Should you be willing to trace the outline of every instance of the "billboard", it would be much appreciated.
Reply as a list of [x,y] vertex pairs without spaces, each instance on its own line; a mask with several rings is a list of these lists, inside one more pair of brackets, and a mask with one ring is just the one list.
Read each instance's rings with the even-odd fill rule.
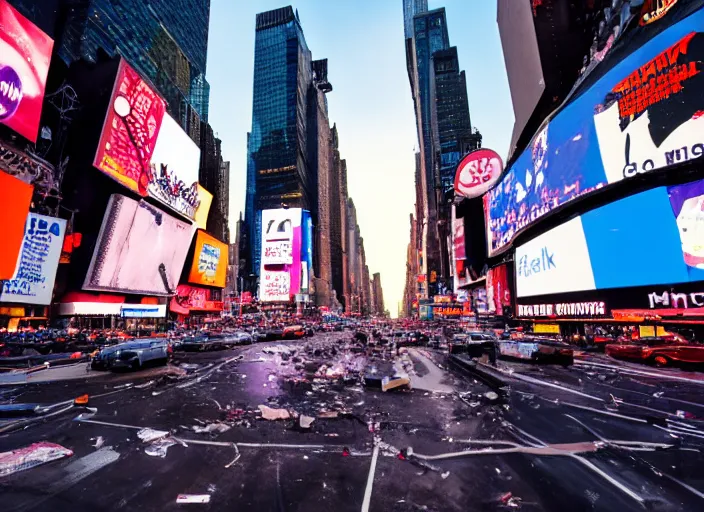
[[504,308],[511,306],[511,294],[508,282],[508,269],[506,264],[492,268],[487,272],[486,281],[487,303],[488,311],[500,316],[504,314]]
[[[260,301],[289,301],[291,297],[300,293],[303,285],[308,286],[303,281],[304,276],[303,265],[307,268],[309,254],[303,240],[303,211],[299,208],[285,209],[262,210],[262,241],[260,281]],[[310,256],[312,257],[312,243]]]
[[0,280],[9,279],[13,277],[22,244],[25,227],[33,192],[33,187],[14,177],[0,170],[0,203],[2,211],[2,222],[0,222],[0,247]]
[[310,212],[306,210],[302,210],[302,228],[301,233],[302,237],[301,250],[301,279],[300,292],[307,292],[310,287],[310,274],[313,268],[313,227],[312,218]]
[[46,84],[53,46],[53,40],[8,4],[7,0],[0,0],[0,122],[31,141],[36,143]]
[[217,312],[222,311],[222,302],[210,300],[211,294],[209,289],[202,288],[186,285],[179,285],[175,296],[171,299],[169,308],[173,312],[184,315],[188,315],[192,310],[199,311],[208,311]]
[[484,196],[489,254],[493,256],[507,249],[517,234],[557,208],[589,193],[635,176],[697,158],[704,154],[704,143],[699,135],[704,131],[704,75],[702,70],[704,55],[704,33],[696,32],[704,27],[704,9],[700,9],[681,21],[667,28],[623,58],[573,101],[542,126],[525,151],[519,155],[496,186]]
[[212,194],[199,184],[197,185],[198,193],[198,205],[195,211],[194,221],[197,228],[205,230],[207,226],[207,221],[209,212],[213,198]]
[[28,214],[25,226],[21,250],[15,273],[12,279],[3,281],[0,293],[0,302],[11,302],[42,305],[51,304],[56,273],[62,249],[66,226],[65,220],[32,213]]
[[483,148],[471,152],[462,159],[457,168],[455,179],[454,188],[456,194],[470,199],[481,196],[485,193],[494,185],[501,175],[503,171],[503,163],[501,158],[494,150]]
[[175,291],[188,253],[194,230],[191,224],[177,219],[143,201],[137,201],[114,193],[110,198],[89,268],[83,286],[84,290],[108,291],[148,295],[170,295]]
[[150,182],[151,162],[166,109],[165,102],[125,61],[121,60],[93,165],[106,174],[131,190],[145,197]]
[[517,295],[521,297],[581,291],[696,282],[704,280],[704,179],[687,184],[657,188],[628,197],[598,208],[553,229],[516,249],[516,263]]
[[224,288],[226,284],[228,257],[228,245],[220,241],[203,231],[198,231],[195,243],[195,248],[192,265],[189,272],[188,281],[195,284]]
[[188,217],[194,220],[199,203],[198,183],[200,160],[200,149],[171,116],[165,112],[151,158],[149,182],[147,189],[149,195]]

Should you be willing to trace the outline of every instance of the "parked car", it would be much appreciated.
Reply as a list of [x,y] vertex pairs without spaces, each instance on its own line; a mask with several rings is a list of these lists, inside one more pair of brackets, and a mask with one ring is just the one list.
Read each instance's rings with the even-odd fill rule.
[[503,358],[527,360],[536,362],[555,363],[565,365],[571,365],[574,361],[574,354],[573,349],[569,344],[552,339],[547,338],[529,337],[527,336],[520,339],[514,340],[502,340],[497,342],[498,346],[499,357]]
[[300,325],[296,325],[294,326],[288,326],[283,329],[283,336],[282,334],[283,339],[299,339],[304,337],[306,333],[304,328]]
[[638,339],[621,339],[616,343],[607,344],[605,350],[606,354],[614,358],[655,364],[659,366],[669,366],[679,364],[704,364],[704,344],[689,341],[678,335],[656,337],[642,337]]
[[155,364],[166,364],[168,360],[169,348],[167,341],[163,339],[152,339],[148,340],[137,340],[119,344],[102,349],[91,361],[91,368],[96,370],[135,369],[139,369],[148,363]]
[[246,332],[242,331],[238,331],[229,336],[235,344],[240,345],[247,345],[253,343],[253,336]]
[[471,333],[461,333],[453,335],[452,339],[448,344],[448,350],[450,354],[468,353],[471,357],[479,357],[485,352],[492,348],[496,338],[490,334],[477,332]]

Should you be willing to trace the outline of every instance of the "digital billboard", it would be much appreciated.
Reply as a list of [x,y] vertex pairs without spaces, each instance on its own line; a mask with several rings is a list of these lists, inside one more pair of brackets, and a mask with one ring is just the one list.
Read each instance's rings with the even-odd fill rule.
[[36,143],[46,84],[53,46],[53,40],[36,26],[18,12],[5,0],[0,0],[0,122],[31,141]]
[[508,270],[507,265],[503,264],[488,270],[486,278],[487,303],[488,311],[500,316],[504,314],[504,308],[511,306],[511,294],[508,282]]
[[177,219],[143,201],[138,201],[114,193],[110,198],[83,288],[87,290],[109,291],[148,295],[170,295],[175,291],[193,238],[194,228],[191,224]]
[[313,227],[312,218],[310,212],[306,210],[302,210],[302,228],[301,233],[302,237],[301,250],[301,278],[300,291],[304,293],[309,291],[310,287],[310,276],[313,266]]
[[222,302],[210,300],[211,296],[211,290],[187,285],[179,285],[175,296],[171,299],[169,308],[173,312],[184,315],[188,315],[192,310],[199,311],[222,311]]
[[12,279],[3,281],[0,291],[0,302],[10,302],[41,305],[47,305],[51,303],[56,273],[62,249],[66,226],[65,220],[32,213],[28,214],[25,226],[21,250],[15,273]]
[[179,212],[194,220],[199,203],[198,183],[200,160],[200,149],[169,114],[165,113],[158,134],[151,159],[151,169],[147,190],[148,194]]
[[14,275],[23,239],[24,231],[31,201],[34,187],[0,170],[0,206],[2,213],[2,222],[0,222],[0,274],[0,280],[11,279]]
[[166,109],[165,102],[125,61],[121,60],[93,165],[106,174],[131,190],[143,196],[147,196],[151,170],[151,162]]
[[228,257],[228,245],[220,241],[203,231],[198,231],[195,242],[195,248],[192,265],[189,272],[188,281],[195,284],[224,288],[226,284]]
[[304,255],[303,238],[303,211],[299,208],[262,210],[262,234],[261,238],[262,248],[260,279],[260,301],[287,301],[297,294],[301,292],[301,287],[308,284],[303,282],[303,274],[302,265],[305,264],[307,272],[308,250]]
[[666,28],[616,63],[591,86],[542,126],[525,151],[520,154],[495,187],[484,196],[489,254],[493,256],[508,248],[517,234],[555,209],[585,194],[638,175],[697,158],[704,154],[704,142],[700,139],[704,130],[704,76],[702,72],[704,55],[704,33],[697,32],[704,27],[704,9],[700,9],[677,23]]
[[660,187],[628,197],[586,213],[539,236],[516,250],[517,295],[521,297],[591,290],[696,282],[704,280],[704,179],[683,185]]
[[197,187],[198,189],[198,205],[195,212],[195,225],[200,229],[206,230],[207,222],[209,212],[213,198],[212,194],[199,184]]

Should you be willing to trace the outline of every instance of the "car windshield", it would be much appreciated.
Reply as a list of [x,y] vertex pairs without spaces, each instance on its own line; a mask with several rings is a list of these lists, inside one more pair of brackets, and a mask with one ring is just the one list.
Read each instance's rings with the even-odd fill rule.
[[171,511],[175,510],[347,512],[574,511],[704,511],[704,9],[704,0],[219,0],[0,0],[0,511]]

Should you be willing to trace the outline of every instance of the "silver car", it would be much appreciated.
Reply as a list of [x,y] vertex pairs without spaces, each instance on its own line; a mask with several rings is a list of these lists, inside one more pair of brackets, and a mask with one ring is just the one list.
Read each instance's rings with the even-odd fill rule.
[[93,359],[91,363],[91,368],[98,370],[103,369],[107,370],[120,369],[139,369],[147,363],[160,364],[166,364],[168,360],[169,350],[168,343],[164,340],[157,339],[155,340],[149,339],[147,340],[137,340],[124,343],[102,349]]

